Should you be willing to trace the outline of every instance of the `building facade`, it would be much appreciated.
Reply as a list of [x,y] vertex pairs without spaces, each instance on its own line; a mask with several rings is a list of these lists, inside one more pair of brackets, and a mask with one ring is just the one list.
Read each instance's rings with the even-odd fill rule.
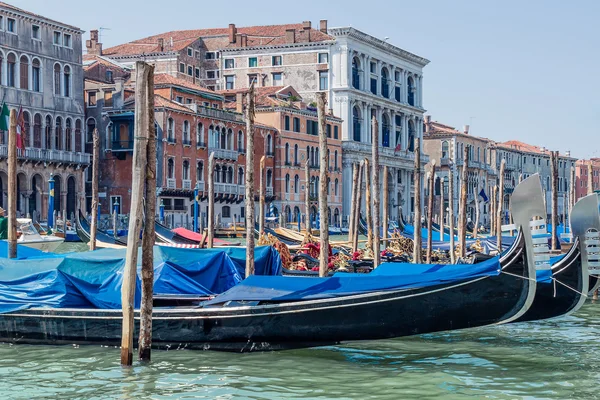
[[[66,212],[70,219],[83,204],[85,199],[84,172],[91,159],[84,149],[84,116],[82,53],[82,32],[79,28],[40,16],[0,2],[0,103],[6,103],[9,109],[22,110],[24,123],[23,135],[26,149],[18,153],[17,180],[17,214],[23,216],[29,215],[35,219],[46,219],[48,214],[49,178],[53,178],[55,182],[54,212]],[[6,207],[7,185],[7,133],[2,131],[2,142],[0,146],[0,176],[2,192],[0,206]]]
[[[600,159],[596,158],[592,158],[587,160],[578,160],[575,165],[575,173],[576,177],[575,186],[575,201],[587,195],[591,188],[591,191],[596,191],[600,190]],[[592,165],[592,175],[591,177],[592,187],[589,186],[589,165]]]

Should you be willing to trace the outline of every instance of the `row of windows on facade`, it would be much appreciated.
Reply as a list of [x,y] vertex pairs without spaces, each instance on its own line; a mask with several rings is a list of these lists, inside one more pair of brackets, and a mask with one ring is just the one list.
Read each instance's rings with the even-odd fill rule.
[[[248,87],[254,83],[255,85],[260,87],[269,86],[268,78],[266,74],[258,74],[255,73],[247,75],[248,79]],[[328,85],[329,75],[328,71],[319,71],[319,90],[327,90],[329,89]],[[279,72],[271,73],[271,79],[270,86],[284,86],[283,77],[283,73]],[[230,90],[235,89],[235,75],[225,75],[225,89]]]
[[[270,66],[283,66],[283,59],[281,55],[270,56],[270,65],[259,65],[259,61],[258,57],[248,57],[247,62],[249,68],[254,68]],[[228,59],[224,59],[224,69],[235,69],[235,59],[231,58],[226,58]],[[318,53],[317,60],[319,64],[328,64],[328,53]]]
[[[54,45],[68,48],[72,48],[72,35],[59,31],[53,31],[53,35],[52,39]],[[14,34],[18,34],[17,29],[17,24],[14,18],[5,17],[0,14],[0,31],[3,31]],[[31,24],[31,39],[36,40],[42,40],[41,35],[41,29],[39,25]]]
[[[226,150],[234,150],[234,131],[230,128],[228,129],[224,127],[221,128],[210,125],[208,129],[209,147]],[[184,120],[182,124],[182,140],[184,145],[191,145],[191,139],[190,132],[191,126],[189,121]],[[176,143],[175,128],[175,121],[171,118],[167,118],[167,142]],[[204,141],[204,126],[200,121],[196,126],[196,142],[198,147],[202,147],[206,145]],[[238,151],[242,152],[244,148],[244,133],[240,129],[237,134],[237,147]],[[267,134],[267,148],[272,151],[271,136]]]
[[[400,71],[395,71],[393,81],[387,68],[383,66],[380,71],[380,75],[377,75],[377,62],[370,62],[370,85],[369,89],[372,94],[377,95],[379,88],[381,96],[390,99],[392,94],[391,90],[393,87],[393,98],[398,102],[402,102],[401,90],[402,84],[402,77]],[[368,90],[364,87],[361,77],[363,71],[359,60],[356,56],[352,62],[352,87],[358,90]],[[412,106],[415,106],[415,99],[416,87],[414,79],[408,75],[406,80],[407,90],[407,103]],[[377,84],[380,80],[380,85]]]
[[[219,52],[210,51],[206,51],[205,54],[205,60],[210,60],[217,59],[221,56]],[[187,53],[188,57],[194,57],[194,53],[195,54],[195,58],[200,59],[201,59],[201,51],[188,47],[187,49]]]
[[[298,144],[294,144],[293,155],[293,165],[290,159],[290,144],[286,142],[285,147],[284,155],[285,161],[285,165],[291,166],[292,165],[296,166],[300,166],[299,159],[299,148]],[[319,148],[317,147],[306,146],[306,158],[309,162],[309,166],[314,167],[320,167]],[[334,170],[337,171],[338,169],[338,152],[336,149],[334,152]],[[331,154],[329,148],[327,151],[327,159],[328,163],[327,167],[330,168],[330,163],[331,159],[330,154]]]
[[[200,68],[193,65],[191,65],[180,62],[179,65],[179,73],[186,74],[189,76],[195,77],[197,79],[201,79],[201,73]],[[205,79],[218,79],[220,75],[218,70],[207,70],[205,73]]]
[[[214,168],[214,183],[234,184],[234,167],[230,165],[223,165],[217,164]],[[184,160],[182,164],[182,180],[186,181],[191,180],[190,169],[190,163],[188,160]],[[175,162],[173,158],[169,158],[167,162],[167,179],[175,179]],[[198,161],[196,165],[196,180],[200,182],[204,181],[204,161]],[[273,183],[272,176],[272,169],[266,169],[266,186],[271,188]],[[242,167],[239,166],[237,176],[237,184],[240,185],[244,184],[244,171]]]
[[[292,120],[287,114],[284,118],[284,130],[289,131],[300,133],[301,127],[300,118],[294,116]],[[318,121],[306,119],[306,133],[310,135],[318,135]],[[339,139],[339,126],[335,125],[333,128],[333,139]],[[327,137],[332,138],[332,128],[331,124],[327,124],[326,129]],[[292,126],[291,127],[290,122],[292,122]]]
[[[363,119],[361,110],[358,106],[354,106],[353,111],[353,141],[360,142],[362,141],[361,136]],[[394,144],[391,142],[391,127],[389,117],[383,113],[381,126],[382,136],[381,146],[386,147],[390,147]],[[402,145],[402,116],[396,114],[395,119],[396,128],[395,135],[395,146]],[[416,132],[414,122],[411,120],[408,121],[408,142],[407,147],[409,151],[414,151],[414,139]],[[369,143],[372,141],[372,128],[371,124],[367,124],[367,127],[369,138],[366,138]],[[375,111],[373,109],[373,116]]]
[[[588,167],[587,165],[585,166],[581,166],[580,169],[580,174],[586,176],[588,175]],[[593,169],[593,176],[600,176],[600,171],[596,170],[598,169]],[[572,163],[573,165],[575,164],[573,163]]]
[[[7,52],[6,57],[0,48],[0,85],[38,92],[43,92],[43,78],[41,61],[36,57],[31,58],[30,56],[24,54],[19,57],[13,52]],[[55,63],[53,69],[53,81],[54,79],[53,91],[54,95],[68,97],[72,97],[72,71],[69,65],[62,66],[60,63]],[[17,58],[19,61],[17,65]]]
[[[291,179],[290,174],[286,174],[285,179],[285,193],[287,194],[293,191],[294,194],[299,194],[301,189],[300,178],[298,174],[294,175],[294,180],[293,187],[291,187]],[[313,197],[317,197],[320,190],[320,178],[313,176],[310,179],[309,196]],[[333,186],[333,192],[334,196],[338,196],[339,192],[339,179],[335,178]],[[331,179],[327,177],[327,195],[331,195]]]
[[[63,117],[57,116],[54,122],[52,117],[48,115],[43,119],[41,114],[36,113],[33,118],[33,125],[29,111],[23,111],[24,126],[23,139],[27,148],[41,148],[57,150],[62,150],[78,152],[82,152],[82,123],[80,119],[75,119],[75,123],[71,118],[65,118],[63,124]],[[43,120],[46,124],[42,124]]]

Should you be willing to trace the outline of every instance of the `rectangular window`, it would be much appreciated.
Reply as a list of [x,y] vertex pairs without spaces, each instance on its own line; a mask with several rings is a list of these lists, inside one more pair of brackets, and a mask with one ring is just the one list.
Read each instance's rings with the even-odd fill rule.
[[192,99],[190,98],[186,98],[186,104],[192,104]]
[[377,65],[376,62],[371,62],[370,65],[370,72],[372,73],[376,73],[376,68],[377,70],[376,65]]
[[196,49],[195,54],[195,58],[200,59],[201,59],[201,55],[200,51],[197,51]]
[[189,76],[193,76],[193,68],[192,66],[188,66],[187,69],[187,73]]
[[0,15],[0,31],[4,30],[3,29],[3,26],[4,20],[2,15]]
[[208,102],[203,102],[203,106],[206,107],[210,107],[210,103]]
[[181,73],[185,73],[185,65],[184,63],[180,63],[179,66],[179,72]]
[[250,68],[257,67],[257,57],[250,57],[249,60],[249,66]]
[[331,130],[331,125],[329,124],[326,125],[326,129],[327,137],[330,138],[331,138],[332,128]]
[[375,78],[371,78],[371,93],[373,94],[377,94],[377,79]]
[[183,103],[183,97],[181,96],[176,96],[176,102],[181,103]]
[[272,66],[281,66],[282,64],[282,56],[272,56]]
[[234,59],[226,59],[225,61],[224,68],[227,69],[233,69],[235,66]]
[[63,46],[70,48],[72,47],[71,36],[70,34],[64,34],[63,37]]
[[36,25],[32,25],[32,37],[33,39],[40,40],[40,27]]
[[249,74],[248,77],[248,84],[249,86],[253,84],[251,83],[255,83],[256,86],[257,82],[257,74]]
[[291,130],[290,129],[290,118],[289,116],[285,116],[284,119],[284,129],[287,131]]
[[273,73],[272,76],[272,86],[281,86],[282,84],[282,73]]
[[7,18],[6,29],[7,32],[16,33],[16,23],[15,19],[9,18]]
[[319,74],[319,90],[328,90],[328,71],[320,71]]
[[334,127],[334,137],[332,138],[337,139],[339,138],[339,128],[336,124]]
[[97,103],[96,92],[88,92],[88,107],[95,107]]
[[61,40],[62,36],[61,37],[61,32],[55,31],[54,30],[53,37],[53,44],[55,45],[59,45],[61,44]]
[[104,107],[112,108],[113,106],[113,104],[112,91],[105,91],[104,94]]
[[193,57],[193,49],[191,48],[187,48],[187,53],[189,57]]
[[328,53],[319,53],[318,56],[318,63],[320,64],[324,64],[328,63]]
[[219,107],[219,103],[213,103],[213,108],[214,108],[218,109]]
[[234,82],[235,82],[233,74],[228,76],[225,76],[226,90],[233,89],[234,89]]
[[294,117],[293,122],[293,131],[296,132],[300,132],[300,119],[296,117]]
[[206,52],[205,55],[205,59],[207,60],[211,60],[216,58],[215,56],[215,52]]
[[209,79],[215,79],[216,77],[215,71],[206,71],[206,78]]
[[199,79],[200,77],[200,70],[199,68],[195,68],[195,78]]

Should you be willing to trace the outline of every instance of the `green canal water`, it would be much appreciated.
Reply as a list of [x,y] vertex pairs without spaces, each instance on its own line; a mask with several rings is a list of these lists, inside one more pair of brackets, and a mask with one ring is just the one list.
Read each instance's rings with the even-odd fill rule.
[[[131,369],[119,366],[119,348],[95,346],[37,346],[0,343],[0,399],[167,399],[403,399],[600,399],[600,304],[588,302],[576,315],[548,321],[506,325],[380,341],[344,343],[338,346],[278,352],[247,354],[208,352],[184,350],[154,351],[151,364],[135,363]],[[85,250],[81,244],[64,244],[63,251]]]

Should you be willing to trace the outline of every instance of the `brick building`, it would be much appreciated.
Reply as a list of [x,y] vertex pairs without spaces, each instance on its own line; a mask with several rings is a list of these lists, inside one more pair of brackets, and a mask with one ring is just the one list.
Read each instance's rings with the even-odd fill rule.
[[[36,219],[46,219],[48,211],[48,179],[53,176],[55,183],[55,194],[54,211],[66,211],[70,218],[81,207],[85,197],[84,170],[89,164],[89,155],[84,153],[83,136],[84,123],[83,76],[81,49],[82,32],[79,28],[43,17],[7,4],[0,1],[0,104],[5,103],[9,109],[23,110],[25,151],[18,154],[17,177],[17,205],[18,215],[29,215]],[[0,146],[0,206],[6,207],[7,185],[7,132],[1,132],[2,140]]]
[[590,164],[592,165],[592,191],[596,191],[600,190],[600,159],[596,158],[592,158],[587,160],[578,160],[575,165],[576,182],[575,191],[575,196],[576,200],[586,196],[588,194],[589,188],[588,182],[589,180],[589,173],[588,169]]

